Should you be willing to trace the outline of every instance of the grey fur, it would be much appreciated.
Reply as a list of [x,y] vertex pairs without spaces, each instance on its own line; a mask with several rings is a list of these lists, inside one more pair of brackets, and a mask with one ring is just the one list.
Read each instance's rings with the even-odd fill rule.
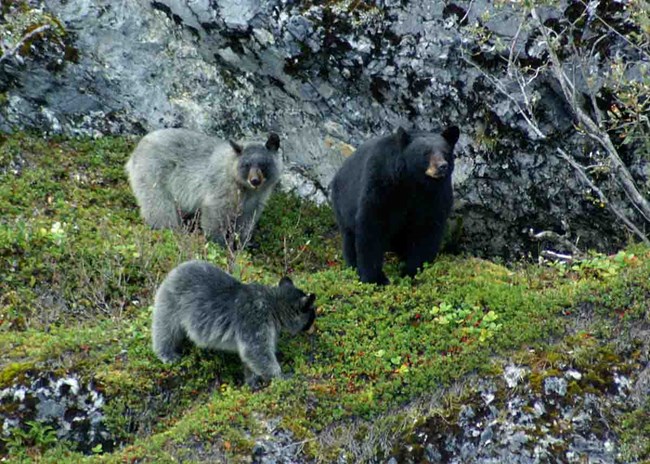
[[259,378],[267,380],[280,375],[280,368],[275,353],[278,336],[281,330],[294,334],[310,328],[315,318],[314,295],[308,295],[294,286],[290,279],[284,277],[278,286],[270,287],[258,284],[243,284],[217,267],[207,262],[195,260],[183,263],[171,271],[160,286],[155,297],[152,328],[153,349],[159,359],[165,362],[173,362],[180,357],[180,347],[184,339],[188,338],[199,347],[226,351],[237,352],[245,366],[247,382],[253,386]]
[[148,134],[140,141],[125,166],[131,187],[137,200],[143,219],[154,228],[180,229],[184,217],[193,216],[200,211],[200,224],[207,238],[222,243],[231,222],[235,222],[235,231],[249,233],[256,224],[274,187],[279,180],[282,167],[281,156],[277,153],[279,146],[279,138],[275,133],[270,134],[266,144],[249,144],[243,147],[233,142],[229,142],[184,129],[161,129]]

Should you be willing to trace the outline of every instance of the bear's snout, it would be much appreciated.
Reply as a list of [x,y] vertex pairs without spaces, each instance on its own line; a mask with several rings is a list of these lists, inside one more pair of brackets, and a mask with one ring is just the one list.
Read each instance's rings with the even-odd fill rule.
[[449,173],[449,164],[443,156],[436,154],[430,156],[428,166],[425,172],[426,175],[432,178],[436,179],[446,177]]
[[253,188],[257,188],[263,184],[265,180],[264,174],[262,172],[259,168],[253,168],[249,171],[248,178],[248,182]]

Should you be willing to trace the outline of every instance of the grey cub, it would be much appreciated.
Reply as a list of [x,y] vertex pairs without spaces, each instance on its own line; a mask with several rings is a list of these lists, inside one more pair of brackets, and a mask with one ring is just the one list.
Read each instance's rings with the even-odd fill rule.
[[183,340],[188,338],[199,347],[226,351],[237,352],[244,364],[247,382],[254,386],[259,378],[266,380],[279,376],[281,372],[275,353],[279,333],[282,329],[294,335],[311,327],[315,319],[314,294],[307,294],[295,287],[289,278],[283,277],[277,287],[270,287],[258,284],[243,284],[217,267],[207,262],[195,260],[183,263],[171,271],[160,286],[155,297],[152,331],[154,353],[164,362],[172,362],[180,357],[179,349]]
[[280,141],[277,134],[271,132],[265,144],[250,144],[242,146],[232,141],[225,141],[184,129],[161,129],[148,134],[140,141],[125,166],[131,187],[140,207],[141,214],[146,223],[155,228],[180,228],[184,218],[200,213],[200,225],[208,238],[223,244],[226,233],[232,231],[249,233],[256,224],[273,189],[280,177],[282,161],[278,152]]

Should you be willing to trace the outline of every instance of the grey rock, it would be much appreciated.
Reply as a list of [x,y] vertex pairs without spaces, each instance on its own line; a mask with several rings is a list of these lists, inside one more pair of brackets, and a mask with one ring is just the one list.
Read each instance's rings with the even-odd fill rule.
[[494,435],[494,433],[491,427],[487,427],[481,434],[480,438],[480,442],[481,446],[487,446],[491,444],[492,439]]
[[[462,126],[455,177],[456,217],[462,218],[463,234],[458,246],[475,254],[518,257],[538,249],[525,230],[559,230],[564,219],[583,246],[606,250],[623,242],[625,236],[607,211],[593,205],[584,195],[584,187],[569,167],[556,156],[555,145],[559,139],[567,151],[588,152],[589,146],[573,129],[573,122],[556,90],[540,80],[534,90],[539,97],[540,126],[549,137],[540,140],[519,114],[515,103],[496,91],[477,70],[463,62],[458,46],[477,46],[475,39],[459,26],[462,19],[469,24],[479,22],[506,41],[517,33],[518,19],[508,4],[485,22],[480,16],[493,5],[485,0],[445,3],[423,0],[378,2],[376,8],[352,7],[334,2],[318,4],[272,0],[161,0],[154,2],[112,2],[108,0],[45,0],[44,7],[65,24],[80,58],[52,71],[39,56],[0,65],[0,89],[7,103],[0,110],[0,132],[31,128],[50,133],[98,137],[108,134],[140,134],[163,127],[185,127],[225,138],[272,129],[282,134],[285,154],[303,176],[323,193],[344,158],[326,143],[329,136],[353,148],[373,136],[387,133],[402,125],[431,131],[452,123]],[[534,60],[541,51],[522,29],[517,52]],[[648,175],[647,161],[633,156],[631,171],[644,183]],[[509,90],[517,87],[504,71],[494,77]],[[556,18],[562,9],[539,7],[542,18]],[[488,42],[485,56],[500,60],[499,51]],[[596,76],[608,61],[590,63]],[[629,69],[630,79],[639,74],[641,69]],[[295,189],[311,196],[312,188]],[[327,124],[338,126],[333,135]]]
[[290,17],[286,24],[287,31],[296,41],[305,41],[313,32],[315,28],[314,24],[308,19],[300,15]]
[[442,463],[442,455],[440,452],[433,444],[429,443],[425,448],[426,457],[429,462],[432,463]]
[[523,379],[527,372],[524,368],[513,365],[509,365],[505,367],[503,376],[505,381],[509,388],[513,388],[518,385],[519,382]]
[[[217,0],[217,8],[227,27],[242,30],[246,30],[255,16],[261,13],[262,9],[260,5],[261,1],[250,0],[246,1],[238,0]],[[186,9],[189,2],[186,2]],[[209,4],[210,2],[205,2]]]
[[544,391],[546,395],[557,394],[555,395],[563,396],[567,393],[567,382],[564,378],[560,378],[552,376],[544,379]]
[[573,369],[569,369],[564,373],[565,378],[573,380],[579,380],[582,378],[582,374],[578,371]]
[[0,398],[4,406],[10,407],[4,411],[10,411],[1,418],[2,425],[0,438],[10,436],[16,428],[26,428],[27,422],[35,420],[52,426],[58,438],[67,440],[75,444],[78,450],[88,453],[97,445],[102,445],[103,451],[111,451],[116,444],[104,423],[104,396],[94,388],[93,382],[83,383],[74,375],[60,378],[56,378],[46,373],[42,373],[32,379],[29,374],[25,383],[11,386],[0,391]]

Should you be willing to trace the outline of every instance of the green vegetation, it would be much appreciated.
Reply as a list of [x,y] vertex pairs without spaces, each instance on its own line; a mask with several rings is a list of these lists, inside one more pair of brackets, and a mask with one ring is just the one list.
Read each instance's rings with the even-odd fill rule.
[[[150,349],[150,306],[157,285],[168,271],[185,259],[202,258],[223,266],[227,262],[223,251],[199,235],[150,230],[140,220],[122,168],[134,141],[108,137],[96,140],[47,139],[23,134],[9,137],[0,145],[0,322],[0,389],[45,375],[75,375],[84,382],[93,382],[106,398],[104,411],[109,432],[123,444],[112,452],[96,446],[86,457],[76,451],[75,444],[52,440],[51,425],[31,421],[1,440],[15,462],[28,459],[44,462],[176,462],[180,459],[206,460],[195,455],[198,445],[211,456],[228,456],[235,462],[252,448],[255,436],[262,432],[260,419],[282,418],[278,426],[291,431],[309,455],[325,460],[337,453],[314,440],[319,432],[341,420],[370,419],[472,373],[492,373],[494,355],[507,356],[524,348],[574,335],[572,314],[587,313],[594,319],[590,337],[610,337],[621,324],[648,324],[647,300],[650,295],[650,249],[634,246],[612,257],[598,255],[575,265],[542,266],[525,264],[507,267],[471,257],[442,256],[414,279],[398,277],[394,263],[387,268],[394,284],[384,288],[359,283],[354,272],[342,266],[331,210],[304,204],[291,195],[275,194],[253,238],[254,246],[238,256],[238,278],[275,284],[280,275],[290,270],[296,284],[318,295],[317,333],[279,341],[283,370],[293,375],[255,393],[242,385],[242,371],[237,356],[213,353],[189,347],[181,363],[168,367],[157,360]],[[621,430],[633,448],[635,428],[648,428],[646,415],[629,413]],[[587,349],[573,351],[575,359],[594,359]]]

